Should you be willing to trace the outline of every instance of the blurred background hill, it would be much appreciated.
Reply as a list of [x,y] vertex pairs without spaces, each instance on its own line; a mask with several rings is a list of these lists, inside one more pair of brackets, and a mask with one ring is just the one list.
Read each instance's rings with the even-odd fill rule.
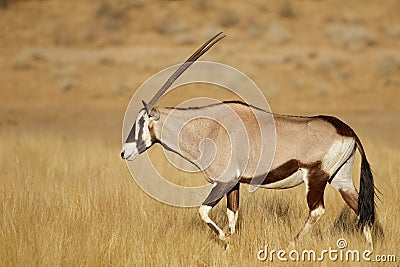
[[51,129],[59,129],[68,126],[63,132],[100,130],[118,137],[125,108],[137,87],[154,73],[164,68],[181,62],[205,40],[217,32],[223,31],[229,36],[202,59],[231,65],[245,73],[257,83],[267,97],[274,112],[297,114],[335,114],[354,125],[368,123],[364,120],[373,120],[381,134],[390,135],[398,124],[398,95],[400,83],[400,1],[372,1],[367,4],[362,1],[232,1],[228,3],[216,1],[25,1],[3,0],[0,9],[0,122],[3,127],[14,129],[32,124]]

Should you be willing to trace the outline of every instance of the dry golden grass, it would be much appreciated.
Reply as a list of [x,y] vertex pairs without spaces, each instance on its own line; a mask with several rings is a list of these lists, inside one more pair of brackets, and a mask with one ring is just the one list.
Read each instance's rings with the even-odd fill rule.
[[[253,194],[248,193],[246,186],[242,186],[241,207],[238,233],[231,237],[232,251],[225,251],[213,233],[200,219],[195,208],[176,208],[155,201],[140,190],[128,173],[126,166],[118,156],[119,147],[115,144],[106,144],[100,139],[74,140],[50,133],[28,132],[18,135],[12,132],[3,131],[0,136],[2,181],[0,185],[0,266],[29,266],[34,265],[47,266],[64,265],[73,266],[84,265],[97,266],[101,265],[184,266],[248,266],[257,264],[256,252],[266,244],[272,249],[284,248],[301,227],[307,217],[307,210],[303,186],[288,190],[259,190]],[[399,186],[396,179],[400,174],[398,150],[366,141],[367,150],[374,167],[376,182],[383,195],[383,201],[378,203],[378,230],[383,230],[385,238],[380,233],[375,239],[375,254],[397,254],[399,247],[396,239],[400,235],[396,213],[399,209]],[[337,220],[345,204],[334,190],[328,186],[326,197],[327,213],[298,248],[321,249],[331,246],[335,248],[336,240],[341,237],[345,238],[352,249],[364,249],[364,242],[361,233],[351,231],[355,226],[354,215]],[[220,225],[226,226],[225,205],[223,200],[211,214]],[[357,176],[359,166],[358,161],[355,166]],[[344,228],[341,224],[350,225]]]

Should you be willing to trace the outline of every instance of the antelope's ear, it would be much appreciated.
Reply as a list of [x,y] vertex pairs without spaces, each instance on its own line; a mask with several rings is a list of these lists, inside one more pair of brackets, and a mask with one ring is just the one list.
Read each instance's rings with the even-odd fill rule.
[[148,106],[146,102],[143,100],[142,99],[142,103],[145,109],[147,114],[150,115],[150,111]]

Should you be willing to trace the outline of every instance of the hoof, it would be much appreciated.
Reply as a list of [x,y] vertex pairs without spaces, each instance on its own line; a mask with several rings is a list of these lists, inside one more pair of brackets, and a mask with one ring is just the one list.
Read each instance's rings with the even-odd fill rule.
[[230,243],[230,236],[229,236],[225,239],[224,243],[225,241],[225,249],[226,251],[230,251],[232,248],[231,244]]
[[225,232],[224,234],[223,232],[219,234],[218,237],[219,239],[225,242],[227,238],[225,234]]

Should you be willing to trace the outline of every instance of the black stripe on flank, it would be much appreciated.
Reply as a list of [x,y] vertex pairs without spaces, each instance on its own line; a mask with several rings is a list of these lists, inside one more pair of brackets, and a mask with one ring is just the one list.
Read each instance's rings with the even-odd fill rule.
[[[293,159],[291,159],[278,167],[270,171],[269,172],[266,177],[263,181],[261,185],[264,185],[276,182],[284,179],[295,173],[299,168],[301,163],[297,160]],[[241,178],[240,182],[250,184],[252,178]]]

